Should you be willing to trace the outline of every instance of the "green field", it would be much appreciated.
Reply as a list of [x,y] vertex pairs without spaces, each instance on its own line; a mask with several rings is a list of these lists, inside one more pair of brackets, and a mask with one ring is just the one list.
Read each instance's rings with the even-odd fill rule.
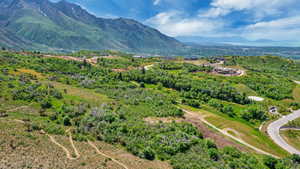
[[283,137],[287,142],[288,143],[297,149],[300,150],[300,131],[296,130],[284,130],[280,132],[281,136],[283,136]]

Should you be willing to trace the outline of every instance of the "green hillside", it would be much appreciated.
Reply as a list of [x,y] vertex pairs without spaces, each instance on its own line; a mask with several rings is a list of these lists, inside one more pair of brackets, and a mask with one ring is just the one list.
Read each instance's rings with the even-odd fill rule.
[[[18,53],[7,51],[0,51],[0,101],[0,135],[3,139],[0,143],[0,166],[4,168],[11,166],[15,168],[38,168],[45,164],[44,168],[66,168],[66,166],[75,166],[81,168],[118,168],[120,163],[128,168],[139,169],[145,165],[149,168],[168,168],[167,164],[176,169],[204,168],[227,169],[241,168],[258,169],[298,169],[300,164],[299,156],[289,154],[273,142],[259,126],[269,122],[278,116],[268,113],[269,106],[277,106],[280,114],[288,114],[290,108],[299,109],[300,105],[298,99],[293,97],[293,90],[297,89],[297,85],[292,81],[295,77],[292,73],[299,74],[299,70],[287,69],[285,73],[291,73],[290,76],[280,73],[281,64],[298,67],[299,63],[291,60],[273,56],[244,58],[249,60],[245,63],[232,57],[225,57],[226,64],[239,69],[243,68],[246,72],[241,75],[228,76],[214,72],[211,68],[195,64],[215,62],[211,58],[192,61],[179,59],[167,60],[155,57],[143,58],[135,58],[131,55],[110,51],[83,51],[65,56],[32,53],[28,52]],[[92,144],[103,144],[97,151],[99,156],[104,152],[116,158],[102,158],[98,164],[92,165],[97,161],[95,153],[89,153]],[[235,137],[231,139],[203,124],[205,121],[222,131]],[[249,146],[239,143],[236,137],[264,152],[260,154]],[[256,102],[248,99],[253,93],[265,100]],[[79,151],[74,151],[69,158],[68,153],[77,147]],[[265,66],[271,61],[275,62],[272,67]],[[263,68],[254,69],[258,62]],[[92,62],[88,59],[96,57],[96,62]],[[45,142],[51,146],[40,146]],[[77,57],[87,56],[87,60]],[[18,159],[20,163],[10,162]],[[31,160],[35,156],[39,161]],[[255,86],[251,83],[258,81]]]
[[[162,34],[156,30],[146,26],[134,20],[120,18],[118,19],[106,19],[98,18],[90,14],[78,6],[65,1],[61,1],[57,3],[53,3],[46,0],[35,1],[31,0],[2,0],[0,7],[0,28],[10,30],[11,35],[34,43],[48,46],[49,48],[53,48],[69,50],[90,49],[94,50],[105,49],[114,49],[126,51],[149,52],[163,51],[167,53],[176,49],[181,50],[185,47],[176,40]],[[24,45],[21,40],[16,40],[15,43],[19,48],[26,46],[28,50],[29,45]]]

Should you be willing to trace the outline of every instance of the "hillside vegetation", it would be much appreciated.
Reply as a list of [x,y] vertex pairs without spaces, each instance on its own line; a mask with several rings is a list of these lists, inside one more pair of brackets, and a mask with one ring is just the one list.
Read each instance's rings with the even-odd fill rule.
[[[101,53],[93,52],[92,57],[98,56],[96,64],[92,64],[85,60],[81,61],[67,60],[57,54],[46,58],[44,54],[28,53],[17,53],[6,51],[0,51],[0,87],[1,91],[0,122],[5,121],[20,122],[16,127],[23,131],[26,135],[33,135],[37,132],[43,132],[56,137],[63,138],[71,133],[74,140],[81,144],[104,141],[126,151],[143,160],[148,168],[163,168],[168,162],[174,169],[209,168],[224,168],[281,169],[300,168],[300,157],[295,155],[291,156],[277,146],[263,133],[259,132],[257,128],[264,122],[277,116],[268,113],[269,106],[279,106],[279,113],[289,113],[289,108],[299,108],[299,102],[293,99],[293,89],[297,86],[292,80],[297,80],[299,74],[298,63],[277,57],[249,57],[247,63],[232,57],[227,57],[225,65],[236,65],[245,69],[247,73],[242,76],[224,76],[212,73],[212,67],[200,66],[189,62],[156,58],[135,58],[131,55],[118,52],[112,52],[110,57],[101,56]],[[244,152],[240,151],[242,145],[232,142],[233,147],[222,147],[204,135],[190,118],[183,110],[187,106],[193,110],[207,112],[208,116],[207,120],[219,127],[235,124],[234,132],[241,134],[239,130],[250,131],[246,136],[240,136],[251,145],[258,146],[257,141],[264,143],[262,150],[283,158],[278,159],[248,151]],[[264,66],[263,70],[255,68],[257,60],[261,65],[275,60],[279,64],[296,67],[286,69],[284,74],[280,72],[281,66],[268,67]],[[0,145],[6,153],[0,155],[12,154],[13,150],[6,147],[14,147],[15,143],[4,140]],[[262,102],[255,102],[249,99],[250,94],[255,94],[266,99]],[[123,156],[116,159],[128,166],[132,165]],[[83,52],[70,54],[76,57],[87,55],[87,51]],[[106,161],[99,166],[118,164]],[[82,161],[82,169],[90,161]],[[146,119],[161,119],[156,122]],[[8,129],[3,128],[2,132],[7,133]],[[9,167],[9,163],[5,163],[4,168]],[[211,60],[202,60],[202,62],[211,62]],[[233,142],[229,139],[222,138],[226,141]],[[42,134],[35,137],[41,137],[46,136]],[[152,167],[147,164],[154,162]],[[242,84],[243,90],[238,89]],[[170,121],[165,119],[175,119]]]
[[155,52],[164,51],[168,53],[176,48],[180,50],[184,49],[184,45],[173,38],[167,36],[154,29],[144,25],[134,20],[121,18],[117,19],[108,19],[98,18],[84,10],[79,6],[66,1],[62,1],[55,3],[45,0],[31,1],[33,0],[2,0],[0,3],[0,38],[5,32],[5,39],[1,38],[0,43],[12,49],[23,49],[32,50],[37,49],[47,51],[70,51],[84,49],[96,50],[103,49],[113,49],[126,51],[145,52]]

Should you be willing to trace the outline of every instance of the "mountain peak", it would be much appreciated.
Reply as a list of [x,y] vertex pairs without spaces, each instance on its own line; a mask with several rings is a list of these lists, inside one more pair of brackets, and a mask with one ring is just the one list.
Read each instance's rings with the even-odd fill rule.
[[[15,35],[30,42],[47,46],[53,48],[59,48],[69,50],[78,50],[83,49],[94,50],[109,49],[129,51],[136,51],[153,53],[153,51],[159,51],[172,52],[176,49],[180,49],[184,47],[184,45],[174,39],[163,34],[156,30],[134,20],[125,18],[111,19],[105,19],[96,17],[78,5],[64,0],[54,3],[47,0],[0,0],[0,25]],[[9,5],[15,3],[18,4],[12,8],[2,5],[3,1],[7,2],[10,1]]]

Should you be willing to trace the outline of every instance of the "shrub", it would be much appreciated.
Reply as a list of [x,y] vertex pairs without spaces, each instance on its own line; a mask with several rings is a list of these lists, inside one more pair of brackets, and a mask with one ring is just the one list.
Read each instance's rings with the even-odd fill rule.
[[271,169],[276,169],[276,167],[275,167],[278,162],[278,160],[270,156],[268,156],[264,158],[264,164]]
[[41,108],[44,109],[48,109],[52,107],[52,104],[50,99],[44,99],[41,103]]
[[213,161],[218,161],[219,159],[219,153],[217,149],[213,148],[211,149],[209,149],[208,152],[210,159],[215,160]]
[[63,122],[65,126],[71,126],[71,120],[67,115],[65,118],[64,116]]

